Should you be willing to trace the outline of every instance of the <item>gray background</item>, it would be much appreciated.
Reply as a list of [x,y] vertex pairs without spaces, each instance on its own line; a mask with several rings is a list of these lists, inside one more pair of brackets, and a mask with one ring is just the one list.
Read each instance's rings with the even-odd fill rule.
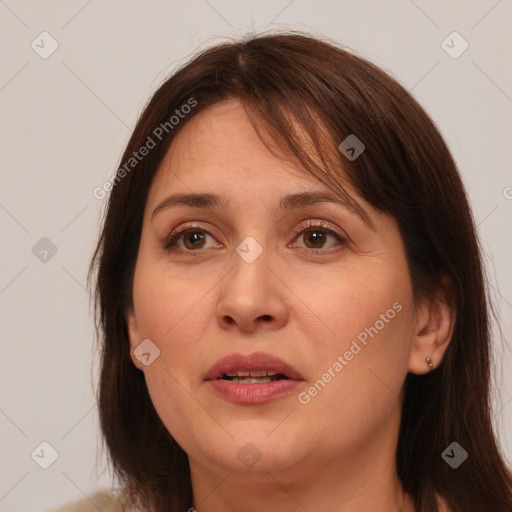
[[[237,35],[274,28],[297,29],[331,37],[387,70],[415,95],[439,126],[460,167],[472,202],[503,334],[496,337],[496,382],[494,390],[494,418],[505,456],[512,461],[512,354],[507,342],[512,332],[512,274],[511,270],[512,184],[511,166],[512,77],[507,57],[512,51],[512,4],[510,0],[452,1],[317,1],[291,0],[253,1],[205,0],[181,1],[28,1],[0,0],[2,63],[0,71],[1,141],[0,221],[2,237],[0,256],[0,305],[2,333],[2,357],[0,413],[0,511],[43,511],[110,485],[104,454],[99,453],[99,433],[93,386],[97,377],[97,360],[94,356],[93,326],[86,283],[87,266],[98,234],[99,221],[104,202],[94,198],[91,192],[114,172],[141,108],[165,77],[197,49]],[[455,30],[470,44],[458,58],[452,58],[441,44]],[[46,470],[36,463],[50,462],[50,449],[38,446],[45,440],[58,452],[58,459]],[[46,30],[58,44],[57,50],[45,60],[31,46],[33,40],[39,52],[51,50],[51,40],[42,33]],[[453,54],[460,51],[464,42],[452,37],[445,43]],[[45,241],[33,248],[43,236],[49,238],[58,251],[53,256]]]

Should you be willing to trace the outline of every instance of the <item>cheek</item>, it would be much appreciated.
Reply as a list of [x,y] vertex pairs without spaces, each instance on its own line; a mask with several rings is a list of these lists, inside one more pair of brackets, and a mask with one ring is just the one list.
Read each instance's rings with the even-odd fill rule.
[[160,355],[152,364],[144,369],[146,383],[151,400],[158,415],[173,437],[182,444],[188,446],[191,434],[190,425],[196,424],[199,417],[204,421],[209,418],[194,396],[196,392],[195,383],[203,371],[201,365],[204,349],[205,338],[204,334],[213,316],[213,306],[211,295],[207,293],[215,284],[214,278],[180,278],[164,271],[155,271],[153,267],[147,266],[136,271],[133,294],[140,341],[150,339],[160,350]]
[[[353,349],[358,354],[347,354],[348,358],[363,359],[367,362],[372,361],[397,360],[397,355],[408,351],[411,339],[412,325],[414,318],[412,306],[412,289],[405,265],[402,270],[393,271],[389,266],[379,269],[379,262],[375,262],[373,274],[369,267],[356,271],[339,273],[342,277],[333,277],[311,287],[311,280],[296,280],[294,291],[299,297],[304,297],[311,311],[317,314],[315,319],[310,313],[302,319],[312,318],[309,326],[305,323],[310,341],[315,343],[315,349],[312,353],[316,361],[325,365],[326,361]],[[322,322],[321,332],[315,331],[319,318]],[[358,343],[361,350],[354,346],[354,342]],[[403,365],[404,360],[398,357]]]
[[167,352],[179,351],[182,355],[188,346],[193,346],[193,341],[198,340],[211,319],[213,310],[212,294],[208,291],[214,289],[219,280],[217,276],[211,273],[207,275],[184,276],[167,270],[164,265],[147,262],[143,259],[139,263],[135,276],[133,294],[138,328],[141,339],[148,338]]
[[305,414],[321,418],[320,422],[335,436],[340,427],[344,429],[347,438],[353,442],[365,432],[368,436],[388,419],[396,407],[407,372],[414,321],[414,312],[410,282],[407,273],[388,274],[386,279],[370,279],[366,273],[363,279],[356,275],[325,288],[322,295],[318,294],[316,306],[324,315],[331,332],[309,352],[311,372],[308,381],[309,387],[301,398]]
[[176,272],[170,272],[163,266],[142,258],[139,262],[135,274],[133,294],[139,340],[149,339],[160,349],[160,355],[151,366],[144,368],[146,382],[153,402],[161,417],[168,411],[179,411],[183,418],[188,416],[193,408],[194,401],[188,397],[196,392],[196,385],[202,378],[204,371],[204,359],[208,341],[206,334],[214,321],[215,307],[213,299],[219,279],[212,271],[207,275],[181,275]]
[[308,383],[309,387],[301,398],[301,403],[309,402],[305,407],[310,409],[307,414],[322,417],[327,429],[330,423],[334,433],[341,424],[349,432],[354,427],[352,440],[357,438],[357,428],[375,428],[388,417],[396,405],[407,373],[414,321],[412,290],[406,270],[393,273],[390,269],[385,278],[365,273],[345,275],[345,279],[324,286],[321,294],[319,289],[309,296],[312,304],[322,314],[329,329],[326,335],[308,351],[309,368]]

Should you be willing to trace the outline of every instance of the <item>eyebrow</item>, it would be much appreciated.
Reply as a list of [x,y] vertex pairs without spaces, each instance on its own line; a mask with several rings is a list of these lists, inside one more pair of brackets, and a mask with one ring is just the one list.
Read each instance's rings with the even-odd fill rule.
[[[356,207],[343,199],[334,195],[322,192],[301,192],[303,193],[290,194],[283,196],[280,201],[278,207],[272,210],[276,212],[284,212],[318,203],[331,203],[341,205],[357,215],[362,220],[375,232],[375,227],[367,213],[361,208]],[[169,196],[160,202],[152,212],[151,219],[161,211],[180,206],[208,209],[226,209],[230,202],[220,195],[211,193],[177,193]]]

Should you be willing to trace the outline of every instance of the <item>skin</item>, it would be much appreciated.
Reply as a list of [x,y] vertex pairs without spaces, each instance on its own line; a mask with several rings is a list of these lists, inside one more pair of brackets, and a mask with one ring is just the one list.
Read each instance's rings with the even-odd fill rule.
[[[205,109],[181,128],[154,178],[147,200],[133,287],[134,309],[127,316],[131,355],[135,364],[143,371],[151,399],[163,423],[189,456],[195,508],[200,512],[239,510],[377,512],[414,511],[410,498],[404,494],[396,474],[395,459],[404,381],[408,372],[428,373],[427,356],[438,367],[453,333],[454,314],[442,301],[443,289],[437,299],[423,298],[415,306],[403,241],[395,220],[373,208],[352,189],[347,189],[372,219],[375,231],[344,205],[323,202],[282,213],[274,210],[283,194],[330,190],[292,163],[271,153],[254,130],[241,103],[233,99]],[[263,351],[283,359],[301,373],[304,379],[295,392],[261,404],[236,404],[219,397],[204,379],[205,372],[221,357],[236,352],[247,354]],[[306,392],[348,349],[359,334],[378,320],[396,303],[402,308],[306,405],[297,400],[299,392]],[[155,207],[172,193],[218,193],[230,201],[226,210],[179,206],[160,210],[152,217]],[[257,241],[264,251],[253,263],[246,263],[234,249],[249,235]],[[133,350],[147,338],[160,349],[160,355],[147,367],[138,361]],[[172,251],[164,249],[168,234],[189,222],[199,227],[199,241],[191,233],[178,238]],[[245,466],[236,454],[249,441],[262,458],[251,467]],[[319,227],[320,238],[311,235],[307,222],[317,226],[320,219],[348,241],[344,242]]]

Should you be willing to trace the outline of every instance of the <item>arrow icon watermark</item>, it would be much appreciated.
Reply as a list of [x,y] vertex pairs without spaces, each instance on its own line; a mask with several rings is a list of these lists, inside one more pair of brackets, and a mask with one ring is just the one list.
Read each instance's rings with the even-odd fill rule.
[[247,263],[252,263],[262,254],[263,250],[262,246],[252,237],[250,236],[246,238],[237,246],[236,251],[242,258]]
[[342,141],[338,147],[339,150],[348,160],[353,161],[361,155],[366,149],[364,143],[354,134],[350,134]]
[[157,345],[153,343],[150,339],[146,339],[138,345],[134,350],[134,354],[138,361],[145,366],[149,366],[159,357],[161,352]]

